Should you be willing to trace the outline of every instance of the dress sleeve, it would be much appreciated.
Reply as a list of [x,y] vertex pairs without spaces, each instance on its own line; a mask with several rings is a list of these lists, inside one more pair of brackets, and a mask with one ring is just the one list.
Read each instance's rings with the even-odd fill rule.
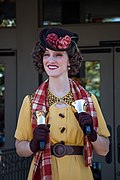
[[97,114],[98,120],[98,134],[104,136],[105,137],[109,137],[110,135],[110,133],[107,127],[107,125],[104,118],[100,107],[96,97],[92,94],[91,98],[92,98]]
[[19,114],[17,125],[15,133],[15,138],[21,141],[21,140],[30,141],[33,137],[33,133],[31,121],[31,109],[30,100],[28,96],[25,96],[25,97],[22,104]]

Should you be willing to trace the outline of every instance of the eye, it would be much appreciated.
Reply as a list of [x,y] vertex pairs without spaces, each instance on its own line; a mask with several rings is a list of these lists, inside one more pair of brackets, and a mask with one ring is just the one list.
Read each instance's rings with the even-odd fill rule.
[[57,53],[56,56],[60,56],[60,57],[64,55],[61,53]]
[[43,57],[49,56],[49,53],[45,52],[43,55]]

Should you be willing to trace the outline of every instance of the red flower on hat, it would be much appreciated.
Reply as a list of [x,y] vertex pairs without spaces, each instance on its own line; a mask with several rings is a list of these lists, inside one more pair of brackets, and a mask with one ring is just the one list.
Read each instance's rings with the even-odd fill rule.
[[63,37],[59,37],[54,33],[50,33],[52,34],[48,34],[46,38],[46,40],[48,43],[50,45],[55,48],[62,49],[67,49],[69,46],[71,42],[71,37],[67,35]]

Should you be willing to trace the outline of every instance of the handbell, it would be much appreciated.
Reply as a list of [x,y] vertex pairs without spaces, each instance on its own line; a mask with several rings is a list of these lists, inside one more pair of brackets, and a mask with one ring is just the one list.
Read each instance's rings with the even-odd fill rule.
[[78,113],[85,112],[86,112],[88,104],[87,101],[83,100],[85,99],[80,99],[78,100],[77,100],[73,102],[72,103],[73,107],[77,110]]
[[[44,111],[38,110],[39,111],[35,111],[33,114],[37,122],[37,125],[44,124],[46,124],[45,118],[46,116],[46,112]],[[40,150],[44,150],[45,148],[45,141],[41,140],[40,143]]]
[[34,112],[34,116],[37,122],[37,125],[44,124],[45,124],[45,120],[46,112],[39,110]]
[[[72,104],[72,106],[76,109],[78,113],[85,112],[86,112],[88,104],[86,100],[82,99],[81,99],[74,101]],[[85,130],[85,134],[88,135],[91,133],[91,129],[90,125],[86,125]]]

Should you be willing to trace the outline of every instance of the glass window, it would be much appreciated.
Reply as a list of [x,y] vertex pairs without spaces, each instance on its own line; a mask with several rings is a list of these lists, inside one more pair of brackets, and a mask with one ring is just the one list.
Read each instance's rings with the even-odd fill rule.
[[42,26],[53,25],[71,24],[88,23],[107,23],[107,22],[111,23],[116,22],[120,22],[120,11],[119,9],[120,5],[120,1],[118,0],[90,0],[92,1],[86,0],[55,0],[57,1],[52,0],[48,1],[49,0],[40,0],[38,1],[43,3],[42,4],[42,5],[39,3],[39,15],[41,12],[41,6],[42,8],[42,12],[41,19],[39,19],[39,22],[43,21],[42,22],[39,26],[42,24]]
[[80,23],[80,1],[76,0],[73,1],[69,0],[71,1],[64,0],[66,1],[58,0],[54,1],[54,0],[49,1],[47,0],[43,0],[42,3],[43,10],[42,8],[43,14],[43,24],[42,24],[43,26],[50,25],[54,25],[71,24]]
[[89,92],[95,95],[99,102],[100,102],[100,62],[96,60],[97,61],[92,61],[93,60],[89,61],[84,61],[83,60],[82,65],[80,69],[80,72],[74,77],[72,78],[75,79]]
[[0,147],[2,147],[3,146],[5,141],[4,126],[4,94],[5,90],[4,79],[4,65],[2,64],[0,64]]
[[99,61],[93,61],[89,62],[90,61],[86,62],[85,63],[85,77],[83,79],[85,86],[86,90],[92,93],[96,96],[99,101],[100,101],[100,65]]
[[0,27],[12,27],[16,26],[16,13],[15,0],[0,0]]

